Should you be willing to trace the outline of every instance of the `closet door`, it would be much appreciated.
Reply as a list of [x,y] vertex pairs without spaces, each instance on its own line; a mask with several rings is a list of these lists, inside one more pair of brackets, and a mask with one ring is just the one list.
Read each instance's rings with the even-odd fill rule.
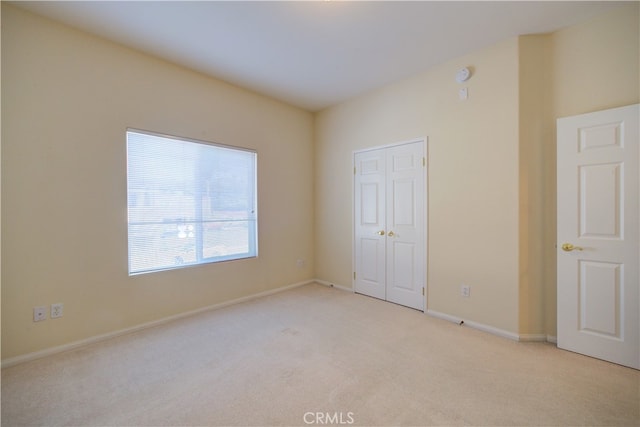
[[387,237],[386,242],[386,300],[420,310],[424,310],[425,262],[425,210],[424,206],[425,190],[425,174],[424,143],[412,143],[387,149],[386,206]]
[[386,299],[386,219],[385,214],[386,206],[385,202],[386,186],[386,159],[384,149],[355,153],[355,181],[354,192],[355,196],[354,205],[355,219],[354,217],[355,258],[354,288],[356,292],[382,299]]
[[426,227],[425,185],[426,169],[424,140],[383,148],[355,153],[354,212],[354,288],[357,292],[424,311],[425,266],[426,262]]

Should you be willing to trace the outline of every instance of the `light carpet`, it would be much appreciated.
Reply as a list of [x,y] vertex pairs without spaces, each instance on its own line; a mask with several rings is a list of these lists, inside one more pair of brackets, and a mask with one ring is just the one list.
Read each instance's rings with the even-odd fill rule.
[[417,311],[358,295],[314,284],[191,317],[2,370],[2,426],[232,426],[321,425],[325,424],[429,426],[436,425],[530,426],[617,425],[640,425],[640,371],[556,349],[554,345],[542,343],[519,343],[434,318]]

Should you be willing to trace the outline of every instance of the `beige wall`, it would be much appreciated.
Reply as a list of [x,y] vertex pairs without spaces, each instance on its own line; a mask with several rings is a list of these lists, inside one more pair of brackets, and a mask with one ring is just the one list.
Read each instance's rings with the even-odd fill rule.
[[[429,164],[428,309],[536,339],[556,336],[555,229],[555,120],[559,117],[639,102],[638,3],[631,3],[585,23],[550,35],[523,36],[457,59],[411,79],[405,80],[321,112],[316,118],[316,277],[351,287],[352,151],[400,141],[427,135],[429,139]],[[476,70],[468,83],[470,100],[459,102],[453,77],[457,69],[470,64]],[[463,299],[458,295],[461,282],[472,286],[471,298]]]
[[550,97],[549,35],[519,36],[519,170],[520,194],[519,261],[520,275],[519,298],[519,332],[521,336],[537,336],[546,338],[544,309],[545,305],[543,280],[544,266],[544,199],[543,184],[544,142],[552,137],[550,123],[554,120],[548,105]]
[[543,190],[544,194],[544,259],[545,317],[546,333],[552,336],[556,336],[556,251],[554,246],[556,242],[556,141],[555,137],[556,127],[555,119],[568,116],[633,104],[640,102],[640,6],[638,2],[631,2],[625,6],[617,8],[590,21],[552,34],[548,59],[551,73],[550,96],[547,106],[554,119],[549,124],[551,137],[544,140]]
[[[2,359],[9,358],[125,328],[315,277],[350,288],[352,273],[352,155],[355,150],[428,136],[429,166],[428,309],[523,335],[556,335],[555,272],[555,118],[639,102],[638,3],[631,3],[583,24],[552,34],[507,40],[316,114],[311,114],[54,23],[2,3]],[[127,277],[126,189],[124,132],[126,126],[257,149],[259,154],[260,258],[131,277]],[[64,302],[64,318],[37,323],[31,321],[33,306]],[[468,100],[460,101],[454,75],[461,66],[473,67]],[[471,299],[459,297],[459,284],[472,285]],[[305,270],[295,267],[298,257],[308,261]]]
[[[2,346],[2,358],[5,359],[129,327],[206,306],[313,278],[313,115],[303,111],[71,29],[2,3]],[[258,150],[259,220],[259,258],[127,277],[126,176],[125,131],[128,127],[252,148]],[[32,322],[32,307],[63,302],[64,317],[36,323]],[[307,260],[304,270],[296,267],[298,257]]]
[[[518,40],[512,39],[437,67],[427,73],[392,85],[319,113],[316,120],[316,276],[348,288],[352,283],[352,154],[355,150],[398,142],[428,135],[428,309],[479,322],[511,332],[518,332]],[[473,66],[473,75],[467,84],[470,98],[464,102],[458,99],[459,84],[454,81],[455,71],[464,66]],[[459,285],[470,284],[472,297],[467,299],[460,298]]]

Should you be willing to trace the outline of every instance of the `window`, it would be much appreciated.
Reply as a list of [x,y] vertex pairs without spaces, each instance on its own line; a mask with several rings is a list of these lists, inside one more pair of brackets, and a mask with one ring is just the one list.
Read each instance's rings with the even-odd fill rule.
[[256,155],[254,151],[132,130],[127,130],[127,170],[129,275],[205,263],[252,257],[257,256],[257,238]]

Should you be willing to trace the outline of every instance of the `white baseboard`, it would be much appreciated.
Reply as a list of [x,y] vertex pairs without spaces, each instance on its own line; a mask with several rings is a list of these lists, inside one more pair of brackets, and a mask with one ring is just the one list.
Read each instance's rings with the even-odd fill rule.
[[519,341],[526,342],[547,342],[547,335],[545,334],[519,334]]
[[1,367],[5,368],[37,359],[71,350],[86,346],[95,343],[157,326],[212,310],[218,309],[274,294],[305,285],[316,282],[316,280],[308,280],[254,294],[182,313],[109,333],[91,337],[66,344],[2,360]]
[[458,324],[464,321],[464,325],[476,329],[509,339],[519,341],[520,339],[518,334],[476,322],[462,319],[451,315],[439,312],[432,310],[427,310],[425,313],[434,317],[449,321]]
[[543,334],[519,334],[504,330],[480,323],[472,321],[461,319],[451,315],[431,310],[427,310],[426,313],[434,317],[453,322],[453,323],[460,324],[460,322],[464,321],[464,325],[476,329],[509,339],[522,342],[546,342],[557,343],[556,337]]
[[352,288],[348,287],[341,286],[334,283],[318,279],[313,280],[322,285],[329,287],[331,287],[345,291],[354,293],[354,290]]
[[[274,294],[316,282],[322,285],[353,293],[354,289],[319,279],[313,279],[265,291],[175,315],[116,331],[92,337],[66,344],[2,360],[1,367],[5,368],[41,358],[86,346],[95,343],[150,328],[205,312],[218,309]],[[543,334],[518,334],[469,320],[464,320],[464,325],[479,330],[516,341],[543,342],[557,343],[557,337]],[[428,309],[425,313],[434,317],[459,324],[463,319],[447,314]]]

